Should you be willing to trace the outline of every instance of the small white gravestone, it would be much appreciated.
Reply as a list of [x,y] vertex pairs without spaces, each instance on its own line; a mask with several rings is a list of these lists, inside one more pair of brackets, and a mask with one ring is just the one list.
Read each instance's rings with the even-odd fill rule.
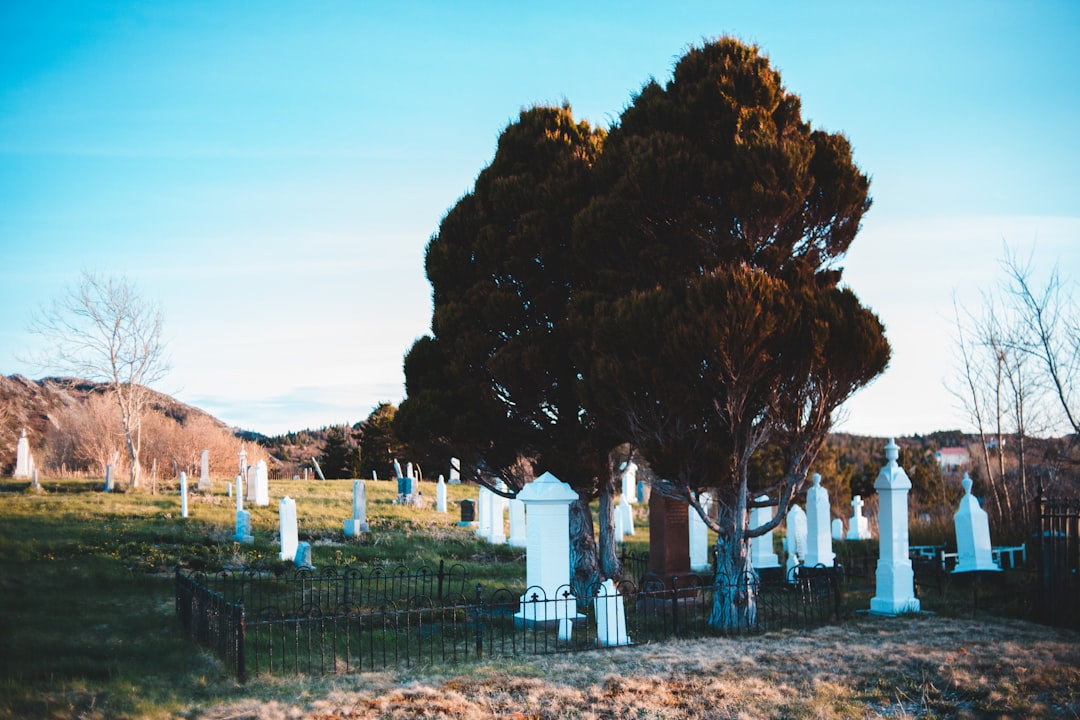
[[197,488],[201,491],[206,491],[211,489],[212,485],[209,473],[209,451],[205,449],[201,451],[200,464],[200,476]]
[[635,530],[633,516],[633,508],[627,496],[624,493],[621,497],[618,505],[616,509],[616,514],[622,515],[622,536],[635,535]]
[[612,579],[607,579],[601,584],[599,593],[595,599],[595,607],[597,627],[597,644],[602,647],[613,647],[633,644],[628,635],[626,628],[624,599],[618,592]]
[[964,493],[954,519],[957,544],[957,563],[952,573],[959,573],[977,571],[1000,571],[999,567],[994,563],[987,512],[981,508],[978,499],[971,494],[973,482],[966,471],[962,481]]
[[249,544],[254,540],[251,529],[251,521],[249,511],[243,510],[238,510],[236,514],[236,531],[233,539],[235,542]]
[[312,457],[312,462],[315,471],[320,480],[326,480],[326,479],[316,458]]
[[295,559],[297,551],[298,539],[297,514],[295,501],[286,495],[279,503],[279,521],[281,549],[279,559],[283,561],[291,561]]
[[[695,509],[691,507],[688,512],[688,526],[690,569],[696,572],[708,571],[711,567],[708,549],[708,526]],[[702,508],[707,512],[711,509],[712,499],[710,494],[704,492],[699,499]]]
[[478,493],[478,498],[476,507],[477,517],[477,525],[475,533],[478,537],[487,538],[491,535],[491,504],[490,499],[491,491],[484,486],[480,486]]
[[617,506],[615,511],[613,514],[614,526],[613,531],[615,542],[620,544],[623,540],[624,535],[623,524],[623,515]]
[[637,464],[632,461],[623,464],[622,481],[622,497],[626,499],[628,503],[634,504],[637,499],[637,479],[636,479],[638,468]]
[[188,518],[188,486],[186,473],[182,472],[180,474],[181,518]]
[[227,497],[231,499],[233,496],[233,485],[232,483],[228,483],[226,484],[227,492]]
[[[506,498],[495,492],[489,493],[490,511],[490,533],[487,540],[491,543],[500,545],[507,543],[504,518],[506,506]],[[506,487],[503,481],[499,480],[496,485],[497,489],[504,491]]]
[[[578,499],[578,494],[548,471],[523,487],[518,497],[526,506],[527,524],[526,579],[527,591],[521,596],[519,612],[515,614],[515,621],[527,624],[558,622],[558,639],[566,641],[570,639],[573,620],[581,617],[576,610],[576,599],[570,591],[569,505]],[[533,602],[533,594],[538,596],[539,602]]]
[[377,471],[374,468],[372,471],[372,480],[377,481],[378,479]]
[[105,492],[111,492],[113,489],[113,482],[114,466],[111,464],[107,464],[105,470]]
[[405,476],[402,470],[399,461],[394,457],[393,463],[393,467],[395,474],[395,478],[399,479]]
[[260,460],[255,467],[255,475],[253,483],[254,487],[254,504],[262,506],[269,506],[268,481],[268,474],[267,465],[264,460]]
[[897,462],[899,448],[891,438],[885,449],[887,463],[880,472],[875,482],[879,500],[879,559],[876,572],[876,595],[871,599],[870,608],[872,614],[893,615],[920,611],[920,601],[915,597],[913,568],[909,557],[908,494],[912,486],[906,473]]
[[33,457],[30,451],[28,439],[24,427],[17,442],[16,465],[13,476],[14,479],[30,479],[33,473],[34,467]]
[[442,513],[447,513],[447,490],[444,476],[440,473],[436,487],[436,511]]
[[851,518],[848,524],[847,540],[868,540],[872,538],[869,528],[868,518],[862,516],[862,510],[864,503],[860,495],[855,495],[851,502],[853,510]]
[[786,516],[786,546],[788,554],[786,568],[789,573],[795,567],[805,561],[808,531],[806,514],[799,505],[793,503]]
[[[811,567],[819,565],[830,567],[834,566],[835,555],[832,549],[832,539],[836,537],[835,528],[830,536],[830,506],[828,492],[821,484],[821,475],[815,473],[812,477],[812,487],[807,490],[807,542],[805,564]],[[843,533],[842,521],[837,518],[836,522],[840,522],[840,538]]]
[[508,544],[513,547],[527,547],[527,541],[526,510],[524,503],[516,497],[509,500],[509,522],[510,534],[508,540]]
[[[773,534],[771,530],[761,535],[751,539],[751,564],[756,569],[762,569],[780,567],[779,558],[773,548]],[[773,507],[767,505],[753,508],[750,514],[750,528],[755,529],[761,527],[773,519]],[[768,495],[762,495],[755,499],[759,502],[765,502],[769,500]]]
[[369,532],[369,525],[366,519],[366,484],[362,479],[356,479],[353,484],[353,505],[352,518],[344,521],[344,533],[345,537],[357,537],[362,534]]
[[449,480],[449,484],[454,485],[460,484],[461,481],[460,476],[460,460],[457,458],[451,458],[450,461]]
[[37,467],[33,471],[31,482],[31,487],[34,492],[41,492],[42,489],[39,480]]

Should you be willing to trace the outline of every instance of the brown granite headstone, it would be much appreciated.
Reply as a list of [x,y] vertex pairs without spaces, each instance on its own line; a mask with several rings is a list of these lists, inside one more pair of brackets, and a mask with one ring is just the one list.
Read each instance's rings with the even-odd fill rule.
[[650,497],[649,504],[650,532],[649,567],[650,572],[663,579],[665,584],[671,576],[681,576],[690,574],[688,503],[663,496],[655,491]]

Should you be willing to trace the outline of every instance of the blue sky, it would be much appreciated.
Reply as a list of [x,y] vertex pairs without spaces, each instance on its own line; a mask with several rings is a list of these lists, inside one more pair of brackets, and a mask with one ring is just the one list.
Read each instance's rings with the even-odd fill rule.
[[82,269],[126,275],[163,308],[173,370],[158,388],[240,427],[268,433],[362,420],[379,401],[399,402],[403,395],[401,356],[430,323],[430,288],[423,273],[423,250],[442,217],[491,159],[499,132],[524,106],[570,101],[576,116],[607,127],[650,76],[664,82],[687,46],[726,33],[757,43],[768,54],[813,125],[848,135],[858,164],[872,177],[873,206],[844,264],[846,281],[885,322],[895,355],[887,373],[850,401],[839,429],[882,436],[969,426],[943,382],[952,374],[952,297],[972,307],[997,278],[1003,240],[1032,258],[1042,273],[1056,263],[1075,278],[1080,274],[1080,5],[1074,2],[684,2],[680,3],[312,2],[44,2],[0,3],[0,374],[43,375],[18,359],[38,342],[26,329],[29,314],[76,282]]

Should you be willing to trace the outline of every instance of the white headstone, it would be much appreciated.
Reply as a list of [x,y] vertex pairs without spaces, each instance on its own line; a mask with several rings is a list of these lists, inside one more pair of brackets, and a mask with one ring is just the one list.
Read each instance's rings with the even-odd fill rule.
[[611,647],[633,644],[626,629],[624,598],[619,594],[612,579],[607,579],[601,585],[599,593],[596,598],[597,644],[602,647]]
[[637,479],[636,479],[638,468],[637,464],[631,461],[624,464],[624,468],[622,474],[622,497],[626,499],[628,503],[634,504],[637,499]]
[[623,522],[623,514],[617,506],[613,515],[614,525],[613,530],[616,543],[622,543],[624,535]]
[[395,478],[400,478],[404,477],[400,464],[396,458],[393,461],[393,467],[395,474]]
[[450,458],[449,480],[449,484],[455,485],[460,483],[460,460],[457,458]]
[[887,463],[880,472],[875,482],[879,503],[878,517],[880,538],[879,545],[879,559],[876,572],[876,595],[871,599],[870,608],[872,613],[891,615],[920,611],[920,603],[914,592],[914,572],[909,556],[908,493],[912,486],[907,474],[897,463],[899,448],[891,438],[885,449]]
[[436,511],[442,513],[447,513],[447,491],[444,476],[440,473],[436,487]]
[[362,479],[356,479],[353,484],[353,507],[352,518],[344,521],[344,533],[345,537],[358,537],[360,534],[369,532],[369,526],[366,520],[366,484]]
[[478,498],[476,506],[477,520],[477,524],[475,532],[477,536],[484,538],[490,537],[491,531],[491,505],[490,498],[491,492],[488,488],[481,486],[478,492]]
[[[698,572],[708,571],[712,566],[709,558],[708,527],[706,523],[692,506],[688,512],[688,526],[690,566],[691,570]],[[712,499],[708,493],[703,493],[699,499],[702,508],[708,512],[711,507]]]
[[844,539],[844,524],[842,518],[834,518],[831,523],[832,529],[832,538],[836,541],[840,541]]
[[113,480],[114,466],[111,464],[107,464],[105,470],[105,492],[111,492],[113,488]]
[[236,509],[237,513],[243,510],[244,491],[244,479],[242,474],[238,474],[235,479],[235,489]]
[[269,505],[268,482],[268,472],[266,462],[260,459],[255,468],[255,475],[253,483],[254,487],[254,502],[256,505],[265,506]]
[[786,521],[786,535],[788,539],[788,551],[798,557],[801,563],[807,554],[808,533],[807,515],[800,506],[793,503],[787,514]]
[[871,539],[868,519],[862,515],[863,502],[860,495],[855,495],[851,503],[853,509],[851,518],[848,524],[847,540],[867,540]]
[[[570,591],[569,505],[578,499],[577,493],[567,484],[561,481],[549,472],[545,473],[526,485],[517,496],[526,506],[527,525],[526,578],[527,590],[521,598],[521,606],[514,619],[530,623],[558,621],[560,639],[569,639],[571,620],[579,616],[576,610],[576,600]],[[535,603],[530,601],[534,592],[543,600],[557,601]]]
[[524,503],[516,497],[509,500],[509,520],[510,534],[507,543],[513,547],[527,547],[527,541],[526,510]]
[[978,500],[971,493],[972,481],[966,471],[962,483],[964,494],[954,518],[957,546],[957,563],[953,573],[977,571],[998,571],[1001,569],[994,563],[987,512],[981,508]]
[[[507,539],[505,532],[505,524],[504,520],[506,505],[506,498],[492,491],[489,495],[489,502],[490,532],[488,536],[488,541],[493,544],[507,544]],[[505,490],[505,485],[501,480],[497,482],[497,488],[501,490]]]
[[298,542],[294,558],[294,566],[298,568],[307,569],[313,569],[311,548],[310,543],[306,542]]
[[[773,548],[773,535],[770,531],[759,536],[751,538],[751,564],[756,569],[762,569],[780,567],[779,558]],[[760,506],[752,509],[750,515],[750,528],[755,529],[761,527],[773,519],[773,506]],[[760,502],[764,502],[770,500],[766,494],[755,499]]]
[[245,510],[238,510],[236,514],[236,531],[233,539],[236,542],[249,544],[253,542],[253,536],[251,530],[251,526],[250,513]]
[[39,481],[38,473],[38,469],[34,468],[32,475],[31,484],[32,489],[36,492],[40,492],[42,488]]
[[188,517],[188,495],[187,478],[185,473],[181,471],[180,476],[181,515],[183,519]]
[[211,480],[209,474],[209,451],[205,449],[201,451],[200,464],[200,478],[197,486],[200,491],[210,490],[212,486]]
[[[807,529],[807,543],[804,563],[810,567],[821,565],[831,568],[834,564],[835,556],[832,549],[832,539],[836,534],[830,535],[830,506],[828,492],[821,484],[821,475],[815,473],[812,477],[812,487],[807,490],[807,509],[806,513]],[[842,538],[842,521],[840,534]]]
[[622,515],[622,536],[635,535],[635,530],[633,516],[633,508],[629,500],[626,495],[622,495],[615,512]]
[[279,521],[281,549],[279,559],[283,561],[291,561],[295,559],[297,550],[298,540],[297,513],[295,501],[286,495],[279,503]]
[[13,476],[14,479],[28,479],[32,477],[34,467],[32,455],[29,448],[29,444],[25,429],[23,429],[17,442],[16,465]]

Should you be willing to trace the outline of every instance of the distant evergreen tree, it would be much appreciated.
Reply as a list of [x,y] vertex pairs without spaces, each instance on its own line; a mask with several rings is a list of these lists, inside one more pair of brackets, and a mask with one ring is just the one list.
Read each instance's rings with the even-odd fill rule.
[[359,441],[359,460],[356,475],[363,478],[371,478],[373,470],[382,478],[391,477],[393,460],[402,452],[401,443],[395,431],[393,421],[398,409],[392,404],[384,402],[378,405],[358,427]]
[[329,428],[320,456],[320,466],[326,479],[346,479],[352,477],[358,465],[357,461],[358,449],[354,443],[352,433],[347,426],[334,426]]

